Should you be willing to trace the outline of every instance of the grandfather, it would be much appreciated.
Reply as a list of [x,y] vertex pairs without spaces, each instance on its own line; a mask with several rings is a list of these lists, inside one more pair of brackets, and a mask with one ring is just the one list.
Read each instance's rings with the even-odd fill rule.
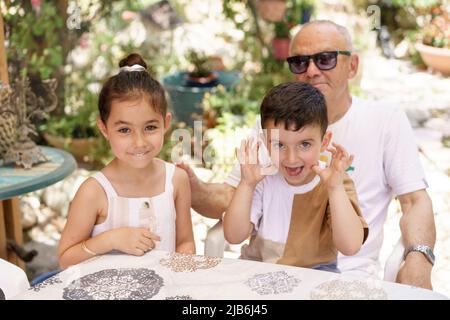
[[[328,112],[329,130],[333,132],[333,140],[342,145],[355,157],[352,169],[349,173],[355,184],[363,216],[369,226],[369,237],[359,252],[353,256],[339,255],[338,266],[342,272],[365,277],[376,276],[379,266],[378,258],[383,239],[383,225],[385,221],[389,204],[394,196],[399,199],[402,211],[400,227],[405,248],[405,260],[397,275],[397,282],[431,289],[431,271],[434,258],[432,251],[435,241],[435,227],[431,200],[426,192],[427,184],[423,169],[420,163],[412,129],[405,114],[395,107],[362,100],[351,96],[349,90],[349,80],[356,75],[359,63],[358,55],[353,52],[350,35],[346,29],[330,21],[314,21],[304,25],[292,40],[288,61],[290,70],[298,81],[306,82],[318,88],[326,97]],[[240,178],[239,165],[235,166],[225,182],[220,184],[202,183],[187,165],[179,165],[188,172],[191,184],[193,209],[205,216],[212,218],[219,218],[228,206]]]

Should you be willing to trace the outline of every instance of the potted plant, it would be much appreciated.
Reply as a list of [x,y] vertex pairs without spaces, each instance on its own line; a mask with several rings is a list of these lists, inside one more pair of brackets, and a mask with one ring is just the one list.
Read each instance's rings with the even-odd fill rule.
[[314,1],[310,0],[301,0],[300,9],[301,7],[301,12],[300,23],[303,24],[309,22],[314,9]]
[[448,8],[443,5],[433,7],[430,11],[429,19],[422,29],[422,42],[416,44],[416,48],[419,52],[423,60],[427,66],[445,75],[450,75],[450,21]]
[[191,69],[186,77],[186,85],[192,87],[212,87],[218,84],[218,74],[211,69],[211,63],[208,56],[201,52],[192,49],[188,50],[188,51],[186,56],[191,65]]
[[169,95],[171,108],[177,121],[184,122],[188,127],[193,127],[193,121],[202,118],[203,114],[203,98],[206,93],[215,91],[218,85],[221,85],[228,89],[233,87],[240,81],[240,72],[235,70],[231,71],[224,70],[224,66],[220,57],[212,56],[214,57],[207,56],[202,52],[197,51],[190,49],[185,56],[191,66],[190,71],[177,71],[168,75],[163,78],[163,84]]
[[39,128],[48,144],[56,148],[65,149],[74,155],[78,162],[93,162],[92,154],[98,146],[100,139],[96,127],[97,108],[95,104],[95,96],[88,94],[89,97],[85,100],[85,104],[72,113],[59,117],[52,117],[42,124]]
[[279,22],[275,22],[274,26],[275,36],[272,41],[273,53],[275,59],[280,60],[285,60],[289,56],[290,34],[290,27],[288,23],[284,21]]

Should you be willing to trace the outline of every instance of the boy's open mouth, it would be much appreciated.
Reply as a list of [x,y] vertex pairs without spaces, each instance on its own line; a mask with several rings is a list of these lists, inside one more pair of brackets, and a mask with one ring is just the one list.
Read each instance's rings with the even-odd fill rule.
[[303,170],[304,166],[296,167],[286,167],[285,165],[285,169],[289,176],[298,176]]

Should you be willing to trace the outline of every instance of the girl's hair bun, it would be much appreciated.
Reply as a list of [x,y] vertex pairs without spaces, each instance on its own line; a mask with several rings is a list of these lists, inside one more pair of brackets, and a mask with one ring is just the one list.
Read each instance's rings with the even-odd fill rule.
[[132,53],[130,54],[119,62],[119,67],[130,66],[136,65],[136,64],[140,65],[146,69],[147,71],[147,65],[146,63],[140,55],[136,53]]

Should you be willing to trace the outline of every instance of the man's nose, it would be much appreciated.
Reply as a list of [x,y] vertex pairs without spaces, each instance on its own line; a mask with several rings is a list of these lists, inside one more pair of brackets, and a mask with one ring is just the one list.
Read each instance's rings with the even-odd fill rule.
[[314,62],[312,58],[309,60],[309,64],[307,69],[306,72],[307,77],[312,78],[321,74],[321,70],[317,68],[317,67]]

